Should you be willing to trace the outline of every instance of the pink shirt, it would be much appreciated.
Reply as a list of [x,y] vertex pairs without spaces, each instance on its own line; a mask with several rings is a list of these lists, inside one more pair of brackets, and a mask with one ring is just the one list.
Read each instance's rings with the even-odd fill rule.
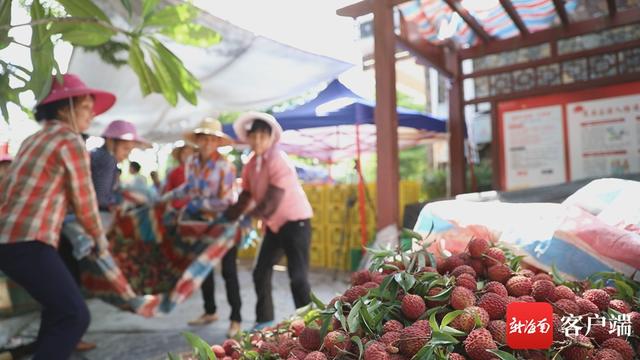
[[308,219],[313,216],[312,208],[298,180],[294,166],[290,163],[287,155],[276,147],[274,147],[261,156],[253,155],[243,169],[242,178],[242,184],[243,190],[249,191],[254,201],[259,204],[265,195],[270,184],[284,190],[283,198],[274,213],[267,219],[263,219],[271,231],[275,233],[287,222]]

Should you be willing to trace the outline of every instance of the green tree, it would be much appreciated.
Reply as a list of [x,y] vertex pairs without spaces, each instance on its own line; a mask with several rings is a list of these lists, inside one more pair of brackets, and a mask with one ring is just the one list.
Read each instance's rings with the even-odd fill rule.
[[[119,66],[128,64],[137,75],[142,94],[159,93],[174,107],[180,96],[192,104],[196,104],[200,83],[185,67],[182,61],[160,42],[160,34],[178,43],[201,47],[208,47],[218,43],[222,39],[218,33],[196,22],[201,10],[188,3],[183,3],[159,7],[159,0],[143,0],[140,11],[134,13],[130,0],[120,0],[128,14],[128,28],[122,28],[113,24],[108,16],[90,0],[33,0],[30,5],[20,4],[30,11],[31,21],[23,24],[12,24],[11,19],[12,0],[3,0],[0,4],[0,51],[13,43],[30,48],[32,70],[22,65],[0,60],[0,106],[4,119],[8,120],[7,104],[11,102],[22,107],[20,94],[31,91],[38,102],[49,92],[54,72],[59,78],[61,74],[53,53],[56,42],[66,41],[74,45],[99,52],[103,61]],[[32,30],[31,44],[22,44],[10,36],[12,30],[30,26]]]

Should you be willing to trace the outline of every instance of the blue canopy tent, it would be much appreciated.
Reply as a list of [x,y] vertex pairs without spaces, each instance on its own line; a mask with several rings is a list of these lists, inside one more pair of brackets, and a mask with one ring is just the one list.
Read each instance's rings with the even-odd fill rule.
[[[336,79],[332,82],[312,100],[293,109],[273,114],[285,130],[296,130],[332,126],[364,124],[374,124],[374,116],[375,102],[367,100],[355,94]],[[440,133],[445,133],[447,130],[446,121],[421,112],[398,107],[399,126]],[[235,137],[235,133],[230,124],[225,126],[224,131],[229,135]]]

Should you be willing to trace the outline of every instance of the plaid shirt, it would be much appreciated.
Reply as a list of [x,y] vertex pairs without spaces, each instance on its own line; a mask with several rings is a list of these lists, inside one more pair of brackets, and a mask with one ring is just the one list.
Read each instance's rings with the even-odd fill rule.
[[223,211],[236,201],[236,194],[234,190],[234,183],[236,175],[236,171],[235,166],[222,155],[218,154],[202,165],[198,155],[193,155],[188,161],[186,165],[186,182],[168,193],[165,196],[171,199],[189,199],[187,206],[187,211],[204,211],[216,214]]
[[42,129],[24,141],[9,171],[0,184],[0,243],[10,243],[36,240],[57,247],[63,220],[69,208],[73,209],[79,222],[93,239],[97,240],[104,234],[99,216],[96,197],[91,178],[89,157],[82,138],[64,123],[57,121],[47,121]]

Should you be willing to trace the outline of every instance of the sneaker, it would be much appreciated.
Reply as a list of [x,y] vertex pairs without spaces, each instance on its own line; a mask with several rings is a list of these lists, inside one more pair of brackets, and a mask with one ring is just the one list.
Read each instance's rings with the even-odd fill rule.
[[257,323],[256,323],[251,330],[252,332],[262,330],[268,327],[274,326],[275,322],[273,321],[274,320],[265,322]]
[[218,320],[219,318],[217,314],[216,313],[212,314],[207,314],[205,313],[198,318],[194,320],[188,322],[189,327],[190,326],[200,326],[209,324]]
[[234,338],[241,330],[241,323],[237,321],[231,321],[227,334],[227,337],[230,338]]
[[76,346],[75,350],[79,352],[84,352],[92,350],[96,348],[98,346],[94,343],[88,342],[81,340]]

